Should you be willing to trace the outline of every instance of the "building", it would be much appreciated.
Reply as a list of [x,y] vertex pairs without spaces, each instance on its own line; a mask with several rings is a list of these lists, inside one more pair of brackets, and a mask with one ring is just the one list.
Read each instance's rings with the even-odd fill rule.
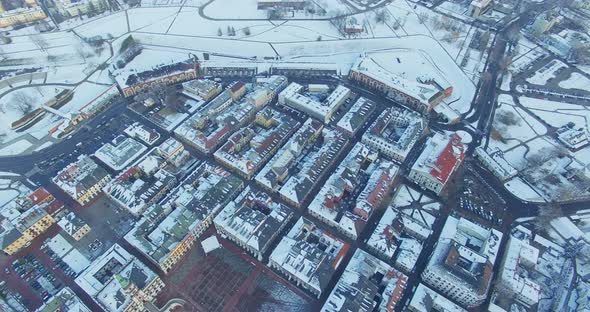
[[183,88],[187,93],[195,95],[204,100],[208,101],[219,94],[222,90],[221,84],[216,82],[212,80],[204,79],[198,79],[194,80],[188,81],[182,84]]
[[200,111],[190,117],[177,127],[174,132],[179,139],[195,148],[199,151],[206,154],[211,154],[225,142],[229,136],[252,120],[256,114],[257,108],[247,101],[239,101],[244,94],[245,88],[243,82],[235,82],[214,98]]
[[[423,250],[423,242],[431,235],[433,225],[436,219],[433,215],[422,209],[418,209],[411,205],[407,206],[401,206],[404,204],[398,204],[398,197],[402,198],[406,195],[397,193],[389,207],[387,207],[380,221],[367,241],[367,248],[384,259],[395,261],[396,267],[409,274],[414,272],[417,261]],[[404,185],[400,190],[404,190]]]
[[303,10],[307,4],[306,0],[277,0],[273,1],[257,1],[257,6],[258,10],[277,9]]
[[140,251],[161,268],[163,272],[168,273],[174,266],[191,248],[200,236],[211,224],[215,215],[230,201],[238,194],[243,187],[243,182],[219,166],[204,163],[199,166],[160,202],[151,206],[142,216],[140,220],[136,225],[125,237],[128,242]]
[[46,19],[47,17],[41,7],[37,6],[31,7],[24,7],[2,12],[0,15],[0,27],[7,27],[30,23],[33,22]]
[[250,78],[256,76],[258,72],[258,66],[250,62],[236,63],[221,62],[209,61],[202,61],[200,67],[201,75],[205,77],[224,77],[239,78],[237,77]]
[[531,27],[533,31],[536,35],[540,35],[550,31],[554,26],[563,21],[563,16],[560,15],[558,11],[554,11],[550,10],[539,15],[535,19]]
[[63,217],[57,222],[60,227],[67,233],[77,241],[81,239],[90,232],[91,229],[89,225],[75,215],[74,212],[70,212]]
[[115,171],[119,171],[123,169],[147,150],[147,147],[133,139],[122,135],[115,137],[112,142],[108,142],[97,150],[94,155],[100,161]]
[[0,244],[3,251],[7,254],[12,255],[28,245],[36,238],[45,232],[55,223],[55,219],[45,209],[55,202],[54,197],[43,188],[39,188],[25,195],[19,196],[0,208]]
[[577,151],[586,146],[590,143],[590,133],[585,127],[575,128],[575,124],[572,123],[559,128],[556,130],[558,140],[562,143],[569,149],[573,151]]
[[449,216],[446,222],[435,248],[430,257],[427,266],[421,275],[424,283],[452,299],[464,307],[473,308],[482,304],[487,297],[491,285],[496,258],[499,250],[502,233],[496,230],[485,228],[466,219]]
[[213,154],[216,160],[239,175],[247,179],[252,178],[258,171],[276,152],[295,132],[301,125],[298,121],[280,112],[270,108],[266,108],[256,114],[255,122],[246,128],[243,128],[230,137],[226,143]]
[[333,236],[329,233],[316,227],[314,223],[302,217],[301,217],[277,246],[273,251],[269,259],[269,266],[285,275],[298,286],[307,290],[319,298],[328,285],[335,271],[337,270],[350,247],[347,243]]
[[131,166],[122,172],[105,186],[103,190],[116,204],[125,209],[135,216],[140,216],[145,210],[165,196],[170,189],[176,185],[176,178],[171,174],[162,168],[154,173],[145,171],[136,166]]
[[165,285],[157,275],[146,266],[119,245],[115,244],[95,260],[92,263],[82,274],[75,279],[76,284],[84,291],[98,304],[106,311],[117,312],[138,312],[145,311],[145,304],[154,301],[156,296],[164,289]]
[[492,7],[494,1],[490,0],[472,0],[470,4],[470,16],[476,18],[485,13],[488,9]]
[[325,123],[329,123],[333,115],[340,107],[351,95],[351,90],[341,85],[337,86],[331,94],[323,101],[319,101],[303,94],[304,87],[296,83],[293,82],[279,94],[278,103],[282,105],[287,106],[305,113],[312,117],[322,121]]
[[309,213],[327,224],[336,228],[351,238],[356,239],[365,226],[372,213],[378,208],[393,186],[398,170],[398,166],[386,160],[378,159],[376,153],[359,142],[353,148],[320,190],[317,195],[308,207]]
[[402,164],[416,143],[425,133],[427,126],[426,122],[420,114],[409,110],[397,107],[392,107],[383,111],[363,135],[362,142],[371,148],[378,151],[383,155]]
[[91,312],[91,309],[86,306],[81,300],[69,287],[65,287],[49,299],[41,307],[36,310],[36,312],[59,312],[63,311],[78,312]]
[[448,184],[452,177],[459,168],[464,158],[467,148],[462,142],[461,136],[456,133],[447,136],[436,132],[426,143],[424,149],[412,167],[408,178],[423,188],[434,192],[435,194],[440,195]]
[[571,41],[557,34],[551,34],[542,37],[542,44],[545,48],[563,58],[569,59],[573,56],[574,48]]
[[87,14],[90,3],[96,8],[100,8],[104,4],[97,0],[84,0],[78,1],[64,0],[55,1],[56,6],[59,12],[63,15],[72,17],[76,17],[82,14]]
[[[570,218],[564,217],[555,219],[550,222],[552,228],[547,230],[550,236],[544,237],[536,233],[531,223],[516,224],[510,231],[502,262],[498,271],[498,276],[494,283],[495,287],[488,306],[488,311],[495,312],[520,311],[588,311],[588,274],[589,270],[588,253],[588,244],[583,236],[586,230],[582,230],[581,223],[577,225],[571,222]],[[583,213],[575,216],[580,218]]]
[[84,205],[100,194],[104,185],[105,185],[112,179],[106,170],[97,164],[87,155],[80,155],[75,163],[70,164],[60,171],[51,181],[55,184],[67,194],[81,205]]
[[347,113],[339,120],[336,126],[340,129],[347,133],[351,137],[355,135],[366,123],[374,112],[377,106],[376,103],[363,97],[359,97],[355,103],[351,107]]
[[505,159],[502,151],[497,147],[490,150],[479,147],[475,148],[475,154],[485,167],[489,170],[498,178],[503,181],[507,180],[517,175],[518,171]]
[[137,122],[135,122],[124,130],[125,133],[132,138],[137,139],[141,141],[147,145],[150,146],[154,145],[160,138],[160,134],[155,130],[147,127]]
[[[388,60],[389,64],[387,68],[370,56],[361,57],[352,67],[349,74],[349,79],[356,82],[369,89],[382,93],[387,97],[397,102],[399,102],[423,113],[429,112],[438,104],[452,95],[453,91],[453,87],[442,75],[430,61],[418,51],[407,52],[404,53],[400,52],[392,60]],[[416,66],[422,65],[421,70],[415,70]],[[414,70],[408,71],[409,66],[413,66]],[[413,74],[416,77],[408,77]]]
[[386,263],[360,249],[357,249],[342,275],[321,310],[323,312],[335,312],[344,311],[367,312],[374,311],[393,312],[397,304],[406,288],[408,277],[395,269]]
[[214,223],[218,233],[227,237],[244,249],[252,254],[260,261],[262,261],[263,256],[268,250],[294,215],[290,208],[280,203],[274,202],[268,194],[262,191],[257,191],[248,187],[234,200],[230,202],[214,219]]
[[[539,262],[539,257],[542,252],[535,245],[532,234],[528,229],[518,226],[509,237],[504,256],[499,273],[499,284],[504,288],[500,290],[504,294],[511,294],[503,298],[498,298],[501,294],[496,293],[492,296],[494,299],[490,304],[490,310],[498,311],[510,311],[512,307],[521,307],[529,309],[536,305],[542,297],[541,288],[545,286],[538,283],[535,279],[535,272],[537,272]],[[507,299],[512,297],[512,301]]]
[[259,185],[269,191],[277,191],[286,181],[289,175],[289,169],[296,164],[296,160],[301,156],[306,146],[312,145],[321,133],[323,128],[323,124],[317,120],[307,119],[300,129],[295,132],[291,138],[276,154],[260,172],[255,179]]
[[412,312],[466,312],[468,311],[454,303],[450,300],[439,294],[435,291],[420,283],[414,292],[408,306],[408,310]]
[[115,73],[114,77],[124,97],[130,97],[149,89],[159,85],[172,85],[197,78],[198,68],[198,64],[191,59],[185,61],[161,66],[144,70],[145,71],[137,70],[130,71],[124,69]]
[[[270,192],[278,192],[283,199],[298,208],[308,196],[316,182],[325,174],[327,169],[347,143],[347,138],[339,131],[325,128],[322,123],[309,117],[303,125],[276,154],[260,172],[255,179],[258,185]],[[301,169],[294,172],[293,168]]]
[[274,63],[270,68],[270,73],[273,75],[283,75],[288,77],[291,79],[305,78],[308,79],[332,77],[339,74],[339,65],[332,63]]

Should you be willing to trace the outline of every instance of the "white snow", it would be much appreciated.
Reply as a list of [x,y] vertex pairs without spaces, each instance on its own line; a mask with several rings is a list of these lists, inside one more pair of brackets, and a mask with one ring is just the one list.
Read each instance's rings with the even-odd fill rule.
[[585,76],[579,73],[574,72],[571,75],[567,80],[564,80],[558,83],[561,88],[570,89],[589,90],[590,88],[590,79],[589,79]]
[[19,140],[1,149],[0,150],[0,156],[8,156],[17,155],[22,153],[32,146],[32,144],[26,140]]

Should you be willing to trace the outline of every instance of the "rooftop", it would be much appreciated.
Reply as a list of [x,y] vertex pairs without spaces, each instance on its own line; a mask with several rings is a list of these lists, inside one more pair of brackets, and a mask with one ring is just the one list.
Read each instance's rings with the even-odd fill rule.
[[412,170],[424,173],[431,176],[442,184],[445,184],[461,163],[465,155],[466,147],[462,142],[461,136],[454,132],[450,137],[439,133],[435,133],[435,135],[428,140],[424,149],[412,167]]
[[98,165],[87,155],[80,155],[77,161],[69,165],[60,171],[51,181],[73,198],[77,200],[82,195],[100,181],[109,175],[106,170]]
[[131,138],[127,138],[121,135],[117,137],[111,142],[106,143],[95,152],[95,157],[114,170],[118,171],[121,170],[127,166],[138,157],[147,150],[147,147]]
[[108,311],[119,312],[124,311],[126,307],[132,303],[132,298],[128,290],[132,285],[140,290],[157,278],[156,274],[116,243],[102,255],[93,262],[81,275],[76,278],[76,283],[99,304]]
[[161,264],[174,249],[185,237],[205,220],[223,208],[239,191],[242,187],[243,182],[219,166],[204,163],[199,166],[188,176],[159,203],[152,206],[143,215],[141,219],[133,229],[125,236],[126,240],[145,254],[149,256],[157,263]]
[[281,241],[274,250],[270,257],[270,261],[275,263],[287,272],[309,287],[320,293],[326,288],[332,276],[350,247],[347,243],[333,236],[324,230],[317,228],[315,224],[305,218],[301,217],[285,237]]
[[380,311],[393,311],[405,290],[408,277],[384,262],[358,248],[321,310],[325,312],[348,311],[376,311],[377,305]]
[[222,227],[224,230],[244,244],[259,252],[263,252],[272,242],[273,238],[288,221],[293,215],[291,209],[284,205],[273,201],[271,197],[266,193],[261,191],[256,191],[248,187],[233,201],[226,205],[226,207],[216,216],[214,221],[217,227]]

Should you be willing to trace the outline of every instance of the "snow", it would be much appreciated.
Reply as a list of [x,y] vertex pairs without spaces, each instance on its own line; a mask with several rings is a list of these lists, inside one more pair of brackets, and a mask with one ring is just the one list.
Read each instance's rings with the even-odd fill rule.
[[507,72],[503,77],[503,78],[500,90],[501,89],[503,91],[510,91],[510,84],[512,80],[512,74],[511,72]]
[[[497,141],[492,138],[490,140],[490,145],[493,147],[498,147],[504,151],[517,145],[522,142],[525,142],[546,133],[546,128],[527,113],[519,108],[504,103],[497,108],[493,124],[493,126],[501,135],[504,141]],[[515,124],[506,124],[500,121],[498,117],[499,115],[506,116],[511,116],[516,119]]]
[[508,191],[509,191],[514,195],[519,198],[526,201],[535,202],[544,202],[540,195],[536,193],[533,189],[520,178],[516,177],[511,180],[507,181],[504,185]]
[[551,226],[563,239],[567,240],[571,238],[575,240],[579,239],[584,237],[584,233],[574,224],[566,217],[560,217],[550,221]]
[[585,76],[579,73],[574,72],[571,75],[567,80],[564,80],[558,83],[561,88],[570,89],[589,90],[590,88],[590,79],[589,79]]
[[17,155],[22,153],[31,147],[32,145],[31,143],[25,140],[19,140],[1,149],[0,150],[0,156],[10,156]]
[[19,174],[17,174],[10,172],[4,172],[0,171],[0,176],[19,176]]
[[461,138],[463,143],[466,144],[468,144],[472,142],[472,137],[468,132],[461,130],[456,132]]
[[[225,18],[232,19],[266,19],[267,15],[266,10],[257,10],[257,0],[214,0],[208,5],[204,7],[203,12],[207,17],[221,19]],[[230,10],[227,8],[233,8]]]
[[207,254],[216,249],[221,248],[221,246],[216,236],[211,236],[201,241],[201,245],[205,253],[206,254]]
[[149,26],[153,25],[171,17],[174,17],[179,10],[177,7],[160,7],[156,8],[137,8],[131,9],[127,11],[129,18],[129,25],[131,31],[150,31]]
[[[463,114],[469,110],[475,91],[475,86],[466,74],[457,66],[453,60],[435,39],[421,35],[398,38],[350,39],[334,41],[329,40],[300,43],[277,43],[273,45],[278,54],[285,60],[309,60],[313,59],[319,61],[326,58],[337,62],[343,70],[344,75],[349,69],[360,53],[371,53],[371,57],[375,57],[382,53],[385,58],[390,51],[397,53],[401,52],[420,53],[426,58],[432,66],[415,68],[417,71],[426,69],[444,77],[453,87],[453,94],[446,100],[452,108]],[[417,73],[412,73],[411,76],[417,76]]]
[[11,189],[8,189],[4,190],[0,190],[0,207],[4,206],[5,205],[11,201],[19,195],[19,192],[16,190]]
[[84,37],[88,37],[101,36],[101,37],[110,36],[116,38],[121,36],[128,31],[127,26],[127,18],[125,12],[119,12],[114,14],[113,14],[97,19],[91,21],[75,28],[76,33]]

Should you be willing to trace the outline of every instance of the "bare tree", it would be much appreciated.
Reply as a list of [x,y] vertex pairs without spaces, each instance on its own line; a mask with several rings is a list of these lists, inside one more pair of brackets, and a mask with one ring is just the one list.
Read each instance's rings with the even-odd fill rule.
[[33,101],[34,99],[28,94],[23,92],[19,92],[12,97],[14,108],[20,112],[24,115],[28,114],[29,113],[33,110]]
[[35,34],[30,36],[31,42],[32,40],[34,44],[38,46],[41,51],[46,51],[48,47],[48,43],[47,42],[42,36],[38,34]]
[[380,9],[375,12],[375,22],[379,24],[384,24],[388,22],[390,18],[390,16],[386,10],[384,9]]
[[418,20],[420,24],[423,24],[428,21],[429,17],[429,15],[425,12],[420,12],[422,13],[418,14]]

